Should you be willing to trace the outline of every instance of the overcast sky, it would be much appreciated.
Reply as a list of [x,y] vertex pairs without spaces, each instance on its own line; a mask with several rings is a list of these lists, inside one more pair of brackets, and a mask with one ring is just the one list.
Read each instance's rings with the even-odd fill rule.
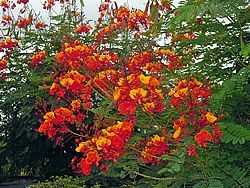
[[[83,0],[85,7],[84,9],[87,20],[96,20],[98,17],[99,16],[98,11],[98,6],[100,5],[101,1],[102,0]],[[118,4],[118,6],[123,5],[128,3],[130,8],[144,8],[147,2],[147,0],[116,0],[116,1]],[[42,2],[43,4],[44,0],[30,0],[30,2],[35,10],[39,12],[46,17],[46,16],[48,13],[49,12],[42,9]],[[173,0],[175,6],[176,6],[180,0]],[[40,2],[40,3],[37,2],[41,1]]]

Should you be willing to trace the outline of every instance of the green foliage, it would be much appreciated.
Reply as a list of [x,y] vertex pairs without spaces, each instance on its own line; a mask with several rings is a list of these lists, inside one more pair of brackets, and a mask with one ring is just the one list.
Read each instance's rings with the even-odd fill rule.
[[[61,177],[55,176],[57,177],[51,177],[50,180],[48,180],[44,182],[40,182],[34,185],[30,186],[30,188],[57,188],[66,187],[71,188],[88,187],[84,184],[86,183],[86,178],[76,178],[64,176],[65,177]],[[100,186],[95,186],[92,188],[97,188]]]
[[242,55],[243,59],[243,61],[246,61],[250,56],[250,43],[249,43],[244,46],[243,47],[240,53]]
[[212,101],[212,106],[214,110],[218,112],[219,110],[223,109],[226,111],[233,111],[233,108],[238,108],[234,104],[235,102],[239,102],[244,100],[245,104],[245,106],[249,106],[249,99],[247,99],[249,95],[249,85],[250,71],[250,67],[249,65],[246,67],[242,68],[239,72],[235,74],[229,79],[223,82],[222,85],[214,95]]
[[240,125],[233,123],[227,123],[225,122],[221,124],[221,127],[223,131],[223,142],[227,143],[232,142],[234,145],[238,143],[240,144],[244,144],[246,141],[250,141],[250,130],[246,128],[241,125]]
[[[173,11],[179,14],[168,21],[165,24],[169,26],[166,32],[173,32],[175,37],[179,37],[188,32],[192,33],[196,35],[195,39],[180,41],[178,46],[179,46],[177,53],[185,57],[185,61],[188,65],[187,71],[185,71],[184,76],[205,75],[211,80],[215,80],[217,82],[229,79],[234,74],[249,63],[249,58],[247,58],[248,44],[250,39],[249,36],[249,13],[246,1],[242,0],[233,1],[227,0],[220,1],[213,0],[209,1],[183,1],[182,5]],[[194,50],[190,50],[193,46]]]

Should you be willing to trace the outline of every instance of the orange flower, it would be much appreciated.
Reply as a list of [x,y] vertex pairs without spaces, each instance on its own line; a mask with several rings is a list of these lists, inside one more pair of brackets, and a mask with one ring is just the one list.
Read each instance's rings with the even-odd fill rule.
[[124,21],[126,21],[128,18],[130,14],[130,10],[128,8],[124,7],[120,7],[117,13],[116,17],[119,22]]
[[213,114],[212,112],[207,112],[207,114],[205,116],[207,120],[211,123],[214,123],[217,119]]
[[47,135],[48,135],[49,138],[54,137],[56,135],[56,131],[54,127],[53,128],[53,123],[51,121],[47,120],[45,120],[40,126],[38,130],[38,132],[43,133]]
[[46,27],[46,24],[43,22],[37,22],[35,25],[36,28],[38,29]]
[[9,16],[4,16],[3,14],[2,19],[2,21],[0,22],[2,22],[4,26],[8,24],[9,24],[12,19],[12,17],[8,15]]
[[151,78],[149,82],[149,83],[151,87],[155,87],[161,84],[160,83],[156,78],[151,77]]
[[20,28],[24,28],[31,24],[33,20],[33,18],[31,17],[29,18],[22,18],[18,21],[16,23],[19,29]]
[[169,149],[164,137],[163,136],[155,135],[154,136],[154,137],[145,144],[147,145],[143,148],[141,156],[142,158],[143,163],[147,163],[158,164],[160,163],[160,161],[157,157],[157,156],[161,156],[165,154],[168,149]]

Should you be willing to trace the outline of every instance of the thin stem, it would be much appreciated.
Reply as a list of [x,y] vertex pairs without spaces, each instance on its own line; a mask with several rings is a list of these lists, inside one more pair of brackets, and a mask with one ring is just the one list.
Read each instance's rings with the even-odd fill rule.
[[143,177],[149,179],[163,181],[172,181],[177,179],[174,177],[160,178],[147,175],[141,173],[133,170],[125,166],[120,163],[117,163],[121,166],[126,170],[130,171],[135,174]]
[[70,130],[69,132],[74,135],[81,137],[83,137],[83,135],[81,135]]

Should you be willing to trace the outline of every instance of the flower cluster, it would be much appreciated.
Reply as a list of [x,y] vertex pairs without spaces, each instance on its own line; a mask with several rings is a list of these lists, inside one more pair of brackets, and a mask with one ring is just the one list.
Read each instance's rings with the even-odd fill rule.
[[4,25],[3,26],[10,24],[10,22],[14,19],[9,15],[3,15],[2,17],[2,21],[0,22]]
[[31,68],[34,68],[39,64],[43,63],[45,58],[48,54],[48,53],[44,51],[39,51],[41,52],[38,52],[33,55],[32,55],[30,64]]
[[152,76],[147,76],[143,74],[131,74],[126,77],[123,77],[119,79],[118,85],[115,89],[113,94],[114,100],[117,100],[117,104],[116,104],[120,113],[124,115],[129,114],[131,115],[135,113],[136,107],[137,105],[141,105],[144,109],[151,113],[156,112],[160,112],[164,111],[164,106],[162,100],[163,102],[164,97],[162,93],[162,90],[157,88],[160,84],[159,80]]
[[3,52],[7,50],[10,50],[16,47],[17,45],[18,47],[18,41],[14,39],[8,38],[4,39],[6,40],[0,42],[0,52]]
[[3,60],[0,60],[0,71],[7,68],[7,63],[9,62],[5,59],[1,59]]
[[55,1],[58,1],[63,4],[64,3],[69,2],[69,0],[45,0],[43,4],[43,9],[45,9],[49,10],[55,5]]
[[16,26],[17,24],[18,28],[25,28],[33,22],[33,18],[31,17],[27,18],[21,18],[21,19],[16,21]]
[[160,164],[161,159],[160,161],[159,157],[160,157],[165,154],[166,154],[169,149],[169,147],[167,141],[166,141],[164,136],[154,135],[154,137],[147,142],[145,147],[142,150],[141,156],[143,163],[150,163],[154,165]]
[[148,14],[140,10],[138,10],[136,11],[131,13],[129,16],[128,29],[135,30],[140,30],[140,25],[146,29],[148,28],[150,24],[149,24],[148,20],[149,16]]
[[68,124],[74,124],[76,120],[76,118],[73,114],[73,112],[69,109],[60,107],[60,108],[55,109],[54,111],[48,112],[43,117],[45,120],[41,125],[37,131],[45,134],[51,138],[57,136],[57,134],[65,134],[69,132],[71,130],[68,128]]
[[83,157],[78,165],[78,166],[82,171],[85,175],[89,175],[91,172],[91,168],[93,165],[98,167],[102,167],[104,165],[100,163],[105,163],[105,161],[111,161],[116,162],[125,151],[125,145],[128,141],[129,137],[131,137],[133,130],[133,125],[127,122],[119,122],[115,125],[113,125],[107,128],[102,130],[100,136],[97,136],[88,141],[82,142],[79,145],[76,149],[76,151],[82,153]]
[[55,0],[46,0],[43,4],[43,8],[49,10],[55,5]]
[[9,1],[5,0],[1,0],[0,3],[1,8],[2,7],[3,12],[7,12],[5,11],[11,7],[9,6],[11,6]]
[[79,26],[75,29],[76,33],[80,34],[87,33],[91,30],[91,27],[86,25],[81,25]]
[[79,73],[80,72],[74,71],[73,70],[59,77],[59,78],[55,80],[53,84],[51,85],[49,93],[52,95],[54,95],[58,98],[66,97],[66,95],[70,95],[70,93],[74,94],[76,96],[74,97],[79,97],[86,102],[87,107],[88,106],[92,106],[92,103],[87,101],[90,97],[92,92],[92,89],[85,84],[85,79],[87,78]]
[[[103,43],[105,43],[104,39],[108,39],[110,35],[116,31],[119,33],[122,30],[140,31],[147,30],[150,26],[151,24],[149,20],[149,15],[145,12],[138,10],[130,11],[130,9],[122,6],[114,10],[114,18],[110,24],[106,25],[99,30],[100,31],[96,33],[96,40],[98,41],[102,40]],[[101,18],[98,20],[101,20],[104,15],[104,11],[108,10],[109,4],[110,3],[104,3],[99,10],[101,13]]]
[[[212,142],[216,143],[222,138],[222,134],[217,124],[218,118],[214,116],[212,112],[208,111],[209,99],[211,95],[210,89],[206,87],[206,85],[193,78],[189,79],[180,80],[175,86],[173,90],[169,92],[169,96],[171,96],[170,104],[174,107],[176,107],[178,112],[181,116],[179,119],[175,120],[173,128],[175,131],[172,136],[175,140],[179,141],[186,136],[194,135],[194,139],[199,146],[203,147],[207,147],[207,142]],[[188,156],[196,156],[196,146],[188,146]],[[213,132],[211,133],[208,131],[212,128]]]
[[174,52],[173,52],[168,49],[160,49],[156,50],[156,55],[157,53],[158,57],[167,61],[167,67],[170,69],[175,69],[179,68],[186,65],[184,64],[186,63],[181,62],[181,60],[179,56],[174,55]]

